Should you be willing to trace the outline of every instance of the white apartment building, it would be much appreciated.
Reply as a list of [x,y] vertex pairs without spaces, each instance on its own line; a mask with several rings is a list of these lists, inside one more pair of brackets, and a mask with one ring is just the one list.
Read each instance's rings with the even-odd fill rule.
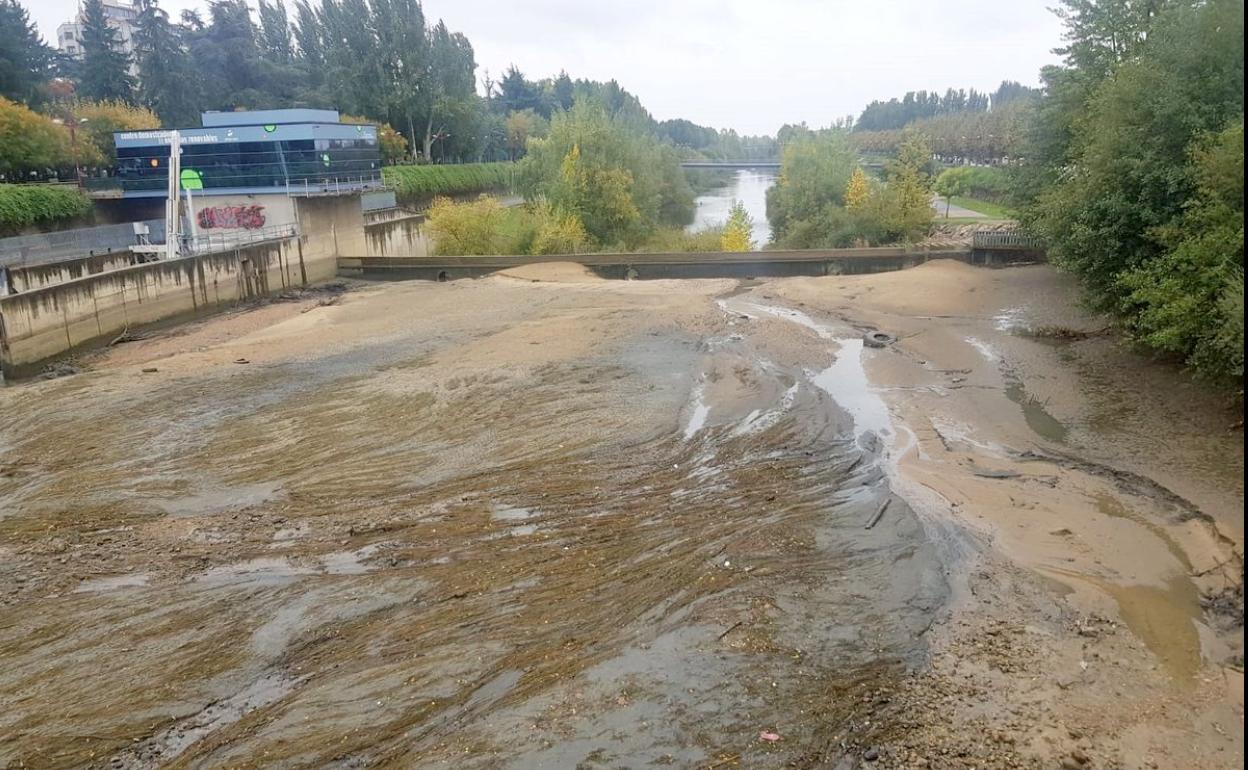
[[[132,56],[131,73],[137,75],[137,66],[133,61],[134,48],[133,37],[136,22],[139,11],[129,0],[102,0],[105,14],[109,22],[117,31],[121,50]],[[73,19],[57,26],[57,43],[60,50],[76,58],[82,56],[82,43],[83,15],[81,2],[79,2],[78,12]]]

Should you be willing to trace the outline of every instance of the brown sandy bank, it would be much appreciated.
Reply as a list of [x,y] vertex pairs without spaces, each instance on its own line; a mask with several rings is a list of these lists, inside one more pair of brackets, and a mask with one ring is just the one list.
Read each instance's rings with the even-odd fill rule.
[[[328,302],[321,296],[239,312],[109,349],[82,375],[0,389],[0,767],[731,767],[1134,768],[1241,767],[1243,751],[1242,616],[1243,442],[1220,396],[1127,351],[1077,306],[1072,285],[1048,267],[987,270],[937,262],[898,274],[764,281],[602,282],[575,265],[550,263],[480,280],[357,286]],[[879,329],[898,338],[882,349],[863,346],[863,333]]]

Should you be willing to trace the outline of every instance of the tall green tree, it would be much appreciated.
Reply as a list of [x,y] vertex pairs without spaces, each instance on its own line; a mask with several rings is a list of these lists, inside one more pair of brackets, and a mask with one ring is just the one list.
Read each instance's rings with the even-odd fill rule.
[[541,107],[540,93],[536,85],[525,78],[522,72],[513,64],[508,67],[503,77],[498,83],[498,95],[497,102],[500,109],[505,113],[515,112],[530,109],[536,111]]
[[[1242,298],[1237,319],[1228,318],[1229,297],[1242,292],[1242,223],[1228,229],[1225,224],[1242,216],[1242,179],[1237,189],[1216,181],[1214,169],[1242,167],[1242,134],[1233,130],[1243,117],[1244,60],[1243,39],[1244,6],[1241,0],[1172,1],[1141,4],[1109,0],[1066,2],[1067,39],[1065,66],[1045,71],[1046,92],[1036,112],[1027,160],[1016,186],[1025,224],[1046,239],[1055,262],[1078,275],[1094,306],[1119,314],[1128,329],[1149,345],[1183,355],[1201,371],[1242,379],[1242,366],[1208,337],[1242,323]],[[1228,146],[1240,141],[1238,160]]]
[[811,223],[823,216],[830,207],[843,207],[844,195],[853,172],[858,166],[858,156],[843,131],[825,131],[797,136],[786,144],[782,153],[781,172],[776,184],[767,191],[767,215],[776,239],[783,239],[797,223]]
[[441,20],[429,31],[429,67],[426,78],[426,98],[424,106],[427,111],[424,136],[424,158],[431,158],[435,132],[445,140],[448,131],[446,126],[458,124],[465,128],[477,98],[475,91],[475,59],[471,44],[463,34],[450,32]]
[[1154,236],[1155,229],[1171,222],[1195,194],[1196,182],[1187,160],[1192,142],[1204,133],[1219,131],[1243,113],[1243,3],[1236,0],[1212,0],[1197,7],[1178,7],[1161,16],[1134,53],[1094,87],[1082,113],[1070,123],[1070,145],[1061,169],[1052,171],[1054,182],[1025,213],[1027,222],[1048,238],[1056,258],[1083,279],[1097,303],[1108,310],[1118,308],[1125,294],[1119,275],[1156,258],[1164,248]]
[[577,99],[570,111],[554,113],[547,138],[529,140],[528,153],[519,166],[520,189],[530,201],[547,200],[559,214],[576,216],[596,243],[607,246],[634,245],[662,224],[686,224],[693,213],[693,195],[679,167],[679,160],[672,149],[659,143],[652,135],[636,131],[610,117],[605,108],[592,99]]
[[195,63],[205,70],[205,81],[213,85],[208,94],[209,107],[216,109],[256,108],[266,106],[278,106],[270,103],[262,89],[265,85],[261,72],[258,33],[245,0],[217,0],[210,3],[210,21],[192,52]]
[[53,58],[51,49],[45,44],[25,9],[15,0],[0,0],[0,96],[30,105],[38,101],[40,85],[47,80]]
[[140,0],[134,39],[137,61],[140,73],[138,94],[140,102],[158,115],[163,125],[173,127],[194,125],[198,117],[201,96],[200,83],[188,54],[183,46],[181,29],[170,22],[167,13],[158,6],[157,0]]
[[130,72],[131,62],[130,56],[121,49],[121,43],[117,30],[110,25],[105,14],[102,0],[85,0],[83,7],[82,51],[83,55],[79,74],[78,93],[82,98],[95,101],[113,101],[134,102],[135,80]]
[[316,13],[306,0],[297,0],[295,7],[296,19],[293,32],[297,48],[297,54],[311,78],[319,81],[323,77],[322,69],[325,63],[324,42],[322,36],[322,24]]
[[278,63],[289,63],[293,57],[290,22],[283,0],[275,0],[271,3],[259,0],[258,9],[261,27],[260,41],[265,58]]
[[1125,273],[1120,281],[1128,292],[1125,302],[1130,311],[1127,323],[1137,338],[1157,349],[1176,354],[1198,369],[1208,374],[1242,381],[1244,357],[1243,319],[1244,273],[1244,123],[1242,118],[1223,131],[1200,138],[1192,154],[1191,173],[1195,180],[1197,192],[1178,219],[1155,233],[1165,252],[1159,258]]
[[575,92],[574,83],[566,71],[561,70],[559,74],[555,79],[553,85],[553,95],[554,107],[561,110],[565,110],[570,109],[573,103]]

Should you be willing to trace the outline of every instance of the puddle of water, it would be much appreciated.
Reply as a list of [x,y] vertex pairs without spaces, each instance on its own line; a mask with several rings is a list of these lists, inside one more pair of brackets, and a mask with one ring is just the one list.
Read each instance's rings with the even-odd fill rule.
[[281,482],[260,482],[252,484],[226,486],[183,497],[157,501],[157,505],[173,516],[198,516],[251,507],[284,497]]
[[853,419],[855,439],[871,431],[881,437],[891,435],[891,419],[885,402],[870,386],[862,361],[863,343],[862,339],[841,339],[836,359],[832,365],[812,378],[813,382],[831,396],[841,408],[845,409]]
[[733,431],[733,436],[739,436],[761,432],[775,425],[794,404],[801,383],[796,382],[782,394],[780,402],[775,408],[766,410],[753,410]]
[[1159,524],[1149,520],[1146,516],[1136,513],[1128,508],[1120,501],[1112,495],[1105,493],[1100,493],[1095,496],[1095,501],[1098,511],[1109,517],[1125,519],[1144,527],[1166,544],[1167,549],[1184,568],[1188,572],[1192,572],[1192,565],[1187,555],[1174,538]]
[[1139,584],[1120,584],[1093,576],[1052,568],[1044,571],[1090,584],[1109,595],[1118,606],[1121,620],[1135,636],[1141,640],[1176,684],[1192,687],[1203,664],[1201,641],[1197,624],[1202,616],[1198,589],[1186,575],[1176,575],[1163,587]]
[[216,702],[194,715],[145,740],[135,748],[113,757],[108,766],[122,770],[145,770],[161,766],[180,755],[201,738],[238,721],[250,712],[274,702],[293,691],[302,680],[289,677],[281,673],[271,673],[256,680],[234,695]]
[[[1043,403],[1027,392],[1021,380],[1013,370],[1004,365],[1000,368],[1005,382],[1005,395],[1022,409],[1026,423],[1038,436],[1057,443],[1065,443],[1068,432],[1068,428],[1048,412]],[[991,345],[975,337],[966,337],[964,341],[975,348],[985,360],[991,363],[1001,363],[1001,357]],[[998,328],[1002,328],[1003,318],[1013,318],[1009,314],[1016,311],[1012,310],[997,318]]]
[[498,521],[522,521],[528,519],[537,514],[530,509],[516,506],[504,506],[495,508],[491,513],[491,518]]
[[132,574],[90,579],[82,582],[74,589],[73,593],[101,593],[126,588],[144,587],[148,585],[150,575],[146,573]]
[[1067,427],[1049,413],[1042,402],[1026,391],[1021,381],[1010,372],[1006,372],[1005,387],[1005,396],[1021,407],[1027,425],[1038,435],[1056,443],[1065,443],[1068,432]]
[[995,350],[987,343],[975,337],[968,337],[964,340],[977,350],[983,358],[989,362],[997,362],[999,357]]
[[704,427],[710,412],[710,406],[704,402],[704,383],[700,382],[691,395],[693,410],[684,431],[684,439],[689,440]]
[[[891,420],[886,404],[870,385],[862,361],[864,345],[860,338],[836,338],[831,328],[816,321],[802,311],[786,308],[741,301],[734,298],[717,302],[725,312],[747,315],[752,313],[768,315],[796,323],[813,331],[822,339],[835,339],[840,346],[833,364],[812,378],[812,382],[830,395],[853,418],[855,439],[870,431],[882,437],[891,435]],[[795,386],[786,395],[786,400],[797,394]]]
[[1026,315],[1025,309],[1021,307],[1012,307],[1004,310],[994,317],[994,325],[997,331],[1012,332],[1016,330],[1025,328],[1024,320]]
[[794,322],[815,332],[820,338],[831,339],[833,335],[830,329],[826,326],[817,322],[802,311],[786,308],[747,302],[732,303],[738,308],[744,308],[745,312],[738,310],[728,310],[728,302],[720,301],[721,308],[729,312],[736,312],[741,315],[751,316],[750,311],[775,317]]
[[526,521],[539,514],[534,509],[518,506],[504,506],[500,505],[491,510],[490,516],[492,520],[510,524],[504,532],[498,532],[488,535],[485,539],[492,540],[506,537],[527,536],[536,533],[540,528],[538,524],[532,523],[517,523]]
[[371,571],[372,567],[363,563],[366,559],[370,558],[381,548],[382,544],[374,543],[353,551],[332,552],[321,557],[322,566],[325,573],[333,575],[353,575],[364,574]]
[[293,565],[285,558],[265,557],[237,563],[212,567],[201,574],[192,578],[193,582],[216,586],[247,584],[278,585],[288,583],[306,575],[315,574],[315,570]]
[[1170,580],[1165,588],[1146,585],[1118,585],[1097,580],[1101,588],[1111,595],[1117,603],[1122,620],[1145,644],[1176,683],[1192,685],[1202,665],[1201,645],[1196,623],[1201,614],[1198,591],[1188,576],[1176,576]]

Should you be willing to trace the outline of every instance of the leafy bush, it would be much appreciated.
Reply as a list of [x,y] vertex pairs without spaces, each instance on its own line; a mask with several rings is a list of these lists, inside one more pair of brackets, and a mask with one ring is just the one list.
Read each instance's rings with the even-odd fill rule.
[[436,197],[428,213],[428,227],[434,242],[435,253],[439,255],[485,255],[510,253],[508,240],[506,236],[504,225],[509,213],[497,198],[483,195],[473,202],[457,202],[445,197]]
[[557,209],[580,219],[589,235],[599,244],[622,243],[635,246],[661,224],[683,224],[692,216],[695,198],[672,147],[660,144],[654,137],[610,116],[598,103],[578,99],[571,110],[554,115],[546,138],[529,138],[526,157],[519,165],[519,184],[528,199],[544,198]]
[[0,184],[0,235],[10,235],[32,226],[40,226],[87,215],[93,209],[90,201],[79,189],[72,187],[29,184],[17,185]]
[[[631,250],[625,243],[600,245],[587,233],[580,219],[557,208],[541,197],[522,206],[504,207],[497,198],[482,196],[475,201],[457,202],[445,197],[436,198],[429,212],[428,227],[437,255],[481,255],[504,254],[553,255],[580,254],[603,250],[614,251]],[[722,250],[723,227],[710,228],[693,233],[674,227],[660,227],[652,230],[646,238],[631,245],[632,251],[652,253],[661,252],[717,252]]]
[[724,226],[721,238],[721,249],[726,252],[746,252],[754,250],[755,244],[752,237],[753,221],[742,202],[734,200],[731,205],[728,219]]
[[1004,169],[993,167],[962,167],[969,173],[965,174],[967,197],[1001,203],[1006,201],[1010,191],[1008,174]]
[[723,227],[712,227],[693,232],[687,232],[682,228],[669,227],[656,229],[646,240],[638,244],[634,251],[645,253],[705,253],[722,251]]
[[[1067,66],[1045,69],[1046,96],[1035,112],[1031,148],[1017,185],[1024,224],[1046,240],[1054,261],[1079,277],[1093,306],[1118,314],[1135,337],[1153,348],[1181,356],[1201,374],[1242,381],[1244,3],[1236,0],[1211,0],[1200,3],[1169,5],[1156,14],[1111,19],[1108,34],[1070,25]],[[1130,43],[1129,55],[1105,57],[1105,34]]]
[[559,211],[544,200],[539,200],[525,207],[525,212],[531,220],[533,231],[532,240],[527,252],[536,255],[561,255],[581,253],[591,250],[592,244],[583,224],[577,217]]
[[[857,153],[850,145],[843,131],[825,131],[816,134],[812,133],[793,140],[784,147],[779,178],[766,194],[767,215],[776,241],[783,242],[789,234],[790,227],[802,222],[802,229],[808,231],[815,220],[829,215],[829,207],[843,207],[845,193],[857,164]],[[808,236],[804,236],[798,241],[806,241]],[[827,229],[821,226],[815,229]]]
[[481,163],[453,165],[413,165],[391,166],[383,169],[383,175],[386,183],[395,189],[399,202],[423,201],[435,196],[439,196],[507,189],[511,186],[513,166],[508,163]]
[[919,240],[928,232],[933,213],[929,203],[929,171],[932,154],[921,137],[911,134],[899,149],[897,160],[888,163],[886,184],[873,186],[856,166],[857,158],[840,131],[824,131],[797,139],[786,146],[779,182],[767,194],[768,217],[773,227],[773,241],[779,247],[788,249],[833,248]]
[[98,150],[102,162],[111,166],[116,158],[114,132],[161,128],[160,120],[151,110],[116,101],[77,102],[72,109],[74,119],[79,122],[77,142],[87,141]]
[[0,175],[12,178],[20,177],[27,172],[68,167],[73,165],[69,132],[46,116],[35,112],[22,105],[0,97]]
[[1194,175],[1198,180],[1198,194],[1178,222],[1158,230],[1157,238],[1169,248],[1161,257],[1122,275],[1120,282],[1129,293],[1123,303],[1130,330],[1141,340],[1154,348],[1183,356],[1195,368],[1215,377],[1243,378],[1244,125],[1242,121],[1200,143],[1193,155]]
[[347,115],[340,115],[340,122],[348,124],[371,124],[377,126],[378,145],[383,162],[387,164],[394,164],[403,161],[408,155],[408,142],[405,136],[398,132],[388,123],[361,116]]

